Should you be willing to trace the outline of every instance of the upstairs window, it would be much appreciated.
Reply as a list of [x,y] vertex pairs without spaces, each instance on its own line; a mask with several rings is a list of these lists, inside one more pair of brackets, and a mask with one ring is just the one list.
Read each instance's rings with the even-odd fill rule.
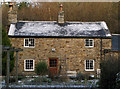
[[24,59],[24,70],[27,71],[34,71],[34,60],[30,59],[26,59],[25,61]]
[[85,71],[94,71],[94,60],[85,60]]
[[94,47],[94,40],[92,39],[86,39],[85,42],[85,47]]
[[35,47],[35,40],[32,38],[28,38],[24,39],[24,47]]

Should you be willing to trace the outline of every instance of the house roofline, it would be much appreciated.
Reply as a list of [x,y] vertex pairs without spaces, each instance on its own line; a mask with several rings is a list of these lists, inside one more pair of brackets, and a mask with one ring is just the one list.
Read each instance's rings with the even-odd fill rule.
[[[104,22],[107,23],[104,21],[93,21],[95,22],[90,21],[86,22],[80,21],[66,21],[67,24],[67,22],[70,23],[99,23]],[[20,20],[17,22],[58,22],[56,21],[48,21],[50,20],[46,21],[26,21]]]
[[14,38],[91,38],[96,39],[94,38],[99,39],[112,39],[112,36],[107,37],[105,36],[93,36],[95,37],[87,36],[9,36],[7,37]]

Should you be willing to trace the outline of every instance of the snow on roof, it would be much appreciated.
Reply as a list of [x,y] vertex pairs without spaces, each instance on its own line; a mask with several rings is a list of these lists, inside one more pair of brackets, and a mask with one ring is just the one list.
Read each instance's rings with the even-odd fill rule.
[[9,33],[8,34],[12,36],[14,35],[15,29],[15,25],[13,24],[10,25]]
[[7,35],[12,36],[52,36],[50,37],[54,36],[58,36],[67,37],[67,36],[72,37],[70,36],[77,37],[75,36],[79,37],[84,36],[94,37],[98,36],[96,37],[100,37],[102,36],[107,37],[111,36],[111,35],[107,26],[105,22],[66,22],[64,26],[60,26],[59,24],[54,21],[20,21],[22,22],[17,22],[15,26],[15,24],[11,24],[9,32],[9,34]]

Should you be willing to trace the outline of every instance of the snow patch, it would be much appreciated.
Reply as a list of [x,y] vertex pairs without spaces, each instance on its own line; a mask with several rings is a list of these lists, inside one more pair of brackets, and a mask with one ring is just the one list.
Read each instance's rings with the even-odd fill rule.
[[11,24],[10,27],[8,35],[13,36],[15,31],[15,27],[16,29],[15,24]]
[[106,34],[106,36],[111,36],[111,34]]
[[101,25],[105,28],[103,29],[108,29],[107,25],[104,21],[102,23],[101,21]]

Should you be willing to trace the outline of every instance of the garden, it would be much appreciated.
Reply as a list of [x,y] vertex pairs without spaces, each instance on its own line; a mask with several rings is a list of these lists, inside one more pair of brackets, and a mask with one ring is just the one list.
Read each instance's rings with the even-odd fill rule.
[[[48,71],[48,67],[46,63],[43,61],[39,62],[36,66],[36,67],[35,71],[37,75],[35,76],[20,76],[19,74],[18,78],[18,82],[16,82],[16,76],[10,76],[10,84],[9,84],[10,86],[8,87],[49,87],[47,88],[52,87],[70,87],[83,88],[92,87],[96,87],[100,86],[97,84],[99,84],[99,80],[88,76],[88,75],[80,73],[79,73],[75,76],[67,76],[66,74],[64,75],[54,76],[50,76]],[[3,77],[3,81],[2,82],[3,86],[5,86],[5,78],[7,77]]]

